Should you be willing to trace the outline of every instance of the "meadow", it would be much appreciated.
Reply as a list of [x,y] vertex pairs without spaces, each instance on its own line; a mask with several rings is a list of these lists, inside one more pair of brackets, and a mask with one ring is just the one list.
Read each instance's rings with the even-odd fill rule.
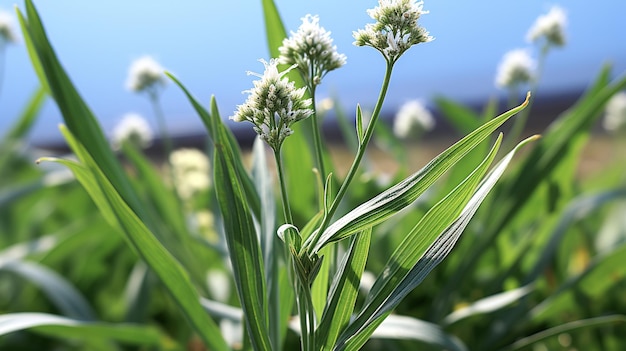
[[[373,111],[316,101],[316,89],[326,76],[346,63],[316,16],[304,16],[300,28],[286,30],[273,0],[262,0],[270,60],[251,63],[253,82],[237,111],[220,111],[216,97],[207,105],[197,100],[185,83],[147,56],[131,66],[127,88],[146,97],[154,107],[163,162],[154,162],[145,151],[156,138],[141,116],[128,116],[110,139],[105,136],[96,117],[70,79],[71,68],[62,65],[45,30],[45,13],[39,13],[31,0],[27,0],[16,21],[41,84],[0,142],[0,350],[626,350],[626,218],[626,156],[622,151],[626,145],[626,76],[605,66],[580,97],[537,135],[525,136],[543,61],[554,48],[565,45],[562,10],[557,7],[540,17],[529,32],[530,42],[538,47],[538,58],[519,51],[505,57],[495,82],[511,94],[507,107],[487,98],[480,112],[441,96],[436,102],[438,112],[460,137],[440,139],[422,148],[434,123],[432,115],[416,102],[399,111],[391,125],[380,118],[395,64],[407,50],[418,50],[433,39],[419,21],[429,4],[412,0],[382,0],[367,12],[373,22],[354,32],[355,45],[383,58],[385,73]],[[183,92],[206,128],[206,143],[200,148],[180,148],[167,132],[159,98],[165,83]],[[59,129],[71,152],[61,156],[30,146],[28,136],[46,99],[53,99],[65,119]],[[251,150],[243,150],[224,120],[228,119],[248,125],[257,135]],[[341,132],[341,147],[332,147],[321,130],[321,120],[331,111]],[[0,46],[9,45],[14,36],[0,15]],[[602,154],[602,161],[591,165],[589,155]],[[601,123],[607,131],[597,135]]]

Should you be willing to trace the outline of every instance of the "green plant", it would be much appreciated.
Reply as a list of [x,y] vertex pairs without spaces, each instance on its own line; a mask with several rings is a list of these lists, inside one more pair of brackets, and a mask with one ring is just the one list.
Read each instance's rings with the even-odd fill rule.
[[[625,245],[621,244],[603,252],[587,249],[591,262],[574,271],[569,253],[579,251],[590,239],[585,227],[581,236],[566,235],[572,223],[591,219],[590,228],[604,221],[602,206],[625,196],[623,186],[611,186],[597,195],[580,192],[574,169],[592,125],[607,100],[626,85],[625,77],[610,83],[608,67],[575,107],[561,116],[513,172],[503,176],[517,150],[537,137],[527,138],[509,151],[494,166],[503,136],[488,140],[500,126],[527,106],[530,100],[494,118],[493,108],[481,117],[452,102],[443,100],[440,106],[454,116],[466,135],[415,173],[400,177],[387,189],[361,181],[361,164],[370,141],[378,136],[397,144],[384,129],[376,128],[395,62],[412,46],[432,39],[417,22],[423,12],[420,1],[385,1],[369,13],[377,22],[356,33],[357,45],[372,46],[383,55],[386,71],[380,94],[368,123],[357,105],[353,164],[344,178],[336,176],[316,120],[315,88],[324,75],[343,64],[315,17],[305,17],[302,25],[331,50],[303,52],[296,39],[288,39],[273,1],[263,1],[270,56],[283,58],[263,63],[266,69],[232,119],[252,122],[259,136],[252,150],[253,165],[247,169],[235,137],[222,121],[215,97],[205,109],[176,76],[166,74],[185,94],[206,126],[213,172],[212,188],[191,201],[166,180],[176,181],[176,171],[161,173],[132,142],[121,143],[121,153],[132,172],[127,172],[109,145],[94,116],[66,74],[50,44],[33,3],[27,0],[24,14],[17,12],[36,73],[63,113],[62,132],[77,160],[48,157],[39,160],[60,163],[71,170],[88,195],[69,182],[73,196],[52,206],[68,208],[53,227],[59,232],[35,238],[15,237],[0,254],[0,269],[39,284],[30,294],[46,296],[37,306],[15,297],[38,313],[17,312],[0,315],[0,336],[25,329],[50,338],[67,348],[114,349],[126,344],[151,349],[182,349],[186,343],[201,342],[210,350],[244,349],[267,350],[293,349],[298,342],[303,350],[354,350],[390,341],[367,341],[371,338],[393,339],[390,345],[402,347],[407,339],[433,349],[520,349],[565,332],[583,330],[579,345],[624,346],[612,329],[594,332],[596,327],[617,327],[624,322],[623,302],[615,292],[623,281],[624,269],[617,263]],[[585,301],[608,292],[617,307],[575,308],[571,314],[579,321],[564,323],[559,317],[578,300]],[[193,223],[201,210],[214,215],[210,232]],[[38,187],[35,195],[47,201],[55,200],[56,187]],[[363,290],[364,271],[381,272],[369,288]],[[225,297],[216,291],[220,284],[237,289],[237,296]],[[275,184],[265,150],[269,144],[279,184]],[[20,193],[9,199],[23,208],[32,203]],[[206,279],[208,273],[227,274],[227,282]],[[617,277],[615,284],[599,284],[607,273]],[[20,217],[25,223],[40,223],[36,218]],[[6,341],[9,346],[23,344],[19,338]],[[228,326],[240,327],[242,331],[228,332]],[[278,62],[300,66],[285,69]],[[89,197],[98,208],[85,204]],[[297,121],[310,118],[311,125]]]

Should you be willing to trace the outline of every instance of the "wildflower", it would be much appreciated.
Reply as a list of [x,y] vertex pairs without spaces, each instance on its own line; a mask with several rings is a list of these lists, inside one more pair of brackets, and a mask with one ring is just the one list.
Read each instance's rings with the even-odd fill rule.
[[15,25],[14,24],[14,20],[12,16],[7,11],[0,10],[0,47],[7,43],[13,43],[17,41],[17,37],[14,30]]
[[295,33],[291,31],[291,36],[284,39],[282,45],[279,49],[280,52],[279,63],[291,65],[295,65],[302,75],[304,79],[310,87],[320,84],[321,80],[328,72],[343,66],[346,62],[346,55],[338,53],[329,32],[319,25],[319,17],[308,14],[300,20],[302,20],[302,24]]
[[207,189],[211,186],[211,180],[209,175],[210,169],[210,163],[206,155],[199,150],[190,148],[184,148],[173,151],[170,155],[169,159],[172,169],[174,185],[182,199],[189,200],[196,194]]
[[294,123],[310,116],[313,112],[311,99],[303,99],[306,88],[296,89],[295,84],[284,77],[293,67],[279,73],[277,67],[278,63],[277,59],[271,59],[269,63],[264,60],[259,60],[264,64],[265,68],[263,75],[251,72],[247,74],[261,78],[253,82],[254,88],[242,92],[250,94],[245,103],[237,107],[237,111],[229,118],[237,122],[248,121],[254,124],[253,128],[259,135],[266,142],[275,150],[279,150],[285,138],[294,132],[290,127]]
[[498,68],[495,82],[496,86],[509,89],[517,87],[519,85],[531,82],[534,78],[536,66],[535,62],[531,57],[527,50],[521,49],[517,49],[507,52],[504,56]]
[[538,17],[533,25],[528,32],[527,39],[530,42],[536,42],[544,39],[546,47],[553,46],[560,47],[565,45],[566,40],[564,30],[566,25],[567,19],[565,12],[560,6],[553,6],[548,13]]
[[434,38],[422,27],[417,23],[421,15],[429,12],[423,10],[423,1],[405,0],[379,0],[379,6],[372,9],[367,10],[368,15],[378,22],[369,24],[363,29],[353,32],[353,36],[355,39],[354,45],[361,46],[370,46],[380,51],[388,62],[393,63],[407,50],[412,46],[421,43],[432,41]]
[[615,94],[611,98],[607,103],[605,110],[605,116],[603,120],[603,127],[608,131],[614,132],[622,130],[622,131],[626,130],[626,92],[622,91]]
[[143,56],[132,63],[129,70],[126,85],[129,90],[136,92],[141,92],[145,91],[154,92],[159,85],[164,85],[166,81],[163,73],[164,69],[159,63],[149,56]]
[[413,100],[403,104],[397,113],[394,122],[393,131],[396,136],[401,139],[408,139],[423,132],[431,130],[434,128],[435,120],[431,114],[419,100]]
[[153,136],[153,132],[148,123],[143,117],[135,113],[128,113],[122,117],[121,121],[114,127],[112,134],[112,143],[114,148],[119,149],[123,142],[127,141],[139,147],[144,148],[148,147],[152,142]]

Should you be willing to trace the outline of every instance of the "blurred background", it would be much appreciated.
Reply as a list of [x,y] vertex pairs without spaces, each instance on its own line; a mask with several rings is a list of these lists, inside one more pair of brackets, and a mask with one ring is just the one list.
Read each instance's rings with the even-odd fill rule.
[[[131,62],[144,55],[150,55],[172,72],[205,104],[215,94],[224,119],[232,114],[236,106],[246,100],[241,91],[251,88],[253,77],[247,76],[246,71],[262,72],[263,66],[256,61],[260,58],[268,59],[260,2],[244,0],[216,1],[185,0],[181,1],[97,1],[59,0],[35,2],[44,19],[48,34],[65,68],[108,133],[126,112],[137,112],[155,124],[151,107],[146,98],[128,91],[124,85]],[[440,95],[477,107],[491,97],[505,97],[505,92],[495,87],[494,82],[497,66],[505,53],[513,49],[526,48],[536,51],[525,39],[528,30],[538,16],[547,12],[552,5],[560,5],[567,11],[567,46],[551,51],[546,61],[534,111],[540,111],[551,103],[566,106],[575,100],[606,62],[612,62],[616,73],[626,70],[626,48],[622,34],[626,32],[625,2],[615,1],[592,5],[587,1],[571,0],[560,3],[541,1],[509,2],[493,0],[471,2],[427,1],[423,8],[431,12],[421,18],[421,23],[436,39],[411,50],[397,63],[385,108],[388,116],[407,100],[419,98],[426,102]],[[305,2],[276,0],[288,31],[295,31],[306,13],[319,14],[321,25],[331,32],[339,52],[347,55],[347,66],[329,74],[319,89],[318,97],[336,97],[351,115],[357,103],[367,108],[374,104],[384,71],[383,59],[371,48],[353,46],[352,32],[372,21],[365,10],[376,5],[375,1],[364,2],[312,1]],[[7,47],[0,100],[0,129],[5,130],[17,116],[38,84],[21,37],[21,43]],[[169,128],[174,136],[192,136],[202,132],[201,122],[179,90],[170,84],[160,96]],[[48,101],[30,137],[40,144],[62,142],[57,127],[62,118],[53,101]],[[14,1],[0,0],[0,9],[13,11]],[[235,126],[250,131],[249,124]]]

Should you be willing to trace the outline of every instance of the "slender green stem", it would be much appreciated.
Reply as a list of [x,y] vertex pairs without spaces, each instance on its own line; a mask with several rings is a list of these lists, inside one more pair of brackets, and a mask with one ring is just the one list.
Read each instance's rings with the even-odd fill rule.
[[163,144],[166,161],[167,159],[169,163],[169,156],[173,150],[172,141],[167,130],[167,128],[163,111],[159,102],[159,97],[158,92],[155,88],[154,90],[148,90],[148,95],[156,118],[160,134]]
[[293,220],[289,202],[287,191],[286,181],[283,168],[282,159],[280,153],[280,149],[274,150],[274,155],[276,164],[276,168],[279,179],[279,183],[281,191],[281,197],[283,208],[284,217],[285,223],[289,224],[293,224]]
[[[315,312],[312,300],[310,288],[306,280],[309,277],[300,277],[296,268],[292,267],[293,275],[293,283],[296,290],[297,303],[300,319],[302,350],[307,351],[314,350],[315,340],[315,325],[316,321]],[[289,224],[293,224],[292,214],[289,203],[280,150],[274,150],[277,172],[279,179],[285,222]],[[295,260],[300,258],[291,255],[292,265],[296,264]]]
[[377,120],[378,120],[391,78],[393,66],[393,62],[387,62],[385,75],[379,95],[370,121],[362,138],[359,138],[359,144],[356,156],[340,188],[320,226],[318,231],[311,237],[303,247],[312,247],[316,244],[323,232],[328,226],[332,218],[345,194],[359,167],[366,150],[368,144],[373,134]]
[[314,141],[314,145],[316,152],[317,165],[323,182],[325,181],[327,175],[324,164],[323,151],[322,147],[323,143],[321,129],[318,118],[315,103],[315,85],[312,84],[309,90],[311,95],[312,102],[313,114],[311,117]]

